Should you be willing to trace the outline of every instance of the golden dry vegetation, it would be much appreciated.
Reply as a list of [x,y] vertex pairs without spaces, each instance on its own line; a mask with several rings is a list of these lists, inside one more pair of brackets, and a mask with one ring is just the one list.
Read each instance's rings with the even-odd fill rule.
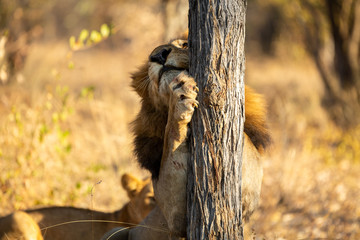
[[[132,153],[132,138],[128,125],[134,118],[139,106],[139,99],[130,87],[130,73],[145,60],[151,49],[162,42],[163,30],[160,13],[153,8],[158,1],[146,1],[141,9],[137,2],[126,1],[116,22],[125,36],[123,43],[110,47],[111,43],[106,43],[69,54],[68,38],[36,41],[31,44],[23,73],[23,81],[0,86],[0,216],[16,210],[56,205],[68,205],[106,211],[118,209],[128,200],[118,180],[123,172],[134,172],[139,176],[147,176],[146,172],[139,169]],[[360,126],[344,131],[330,121],[320,100],[324,93],[321,79],[313,62],[301,48],[284,46],[284,42],[277,42],[275,55],[267,56],[251,50],[247,52],[246,83],[263,93],[269,104],[269,123],[273,137],[273,145],[264,158],[264,175],[261,204],[250,223],[257,239],[360,239]]]
[[360,235],[360,188],[359,184],[360,178],[359,152],[360,128],[358,127],[348,132],[344,132],[329,121],[320,101],[319,96],[322,92],[321,82],[314,66],[310,59],[304,58],[289,63],[286,59],[252,59],[250,55],[247,67],[248,72],[247,77],[250,83],[255,85],[258,90],[264,93],[269,103],[269,114],[270,124],[273,135],[273,144],[264,161],[264,175],[260,209],[256,212],[251,220],[251,224],[256,235],[260,239],[358,239]]

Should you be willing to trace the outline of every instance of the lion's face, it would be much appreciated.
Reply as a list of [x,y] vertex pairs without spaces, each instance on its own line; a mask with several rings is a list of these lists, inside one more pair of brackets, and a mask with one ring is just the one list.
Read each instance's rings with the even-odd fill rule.
[[189,62],[187,42],[186,40],[175,40],[167,44],[159,46],[153,50],[148,59],[148,62],[139,69],[140,70],[132,75],[133,80],[132,85],[142,98],[150,98],[155,107],[159,108],[168,107],[169,93],[169,84],[180,72],[189,70]]
[[150,178],[149,178],[142,183],[144,184],[138,194],[131,199],[130,200],[130,207],[128,210],[130,214],[131,214],[133,219],[135,219],[140,223],[151,211],[156,206],[154,192]]
[[153,191],[152,183],[150,178],[143,180],[138,179],[130,174],[123,174],[121,181],[123,187],[126,191],[130,199],[128,206],[128,212],[130,216],[135,222],[140,223],[148,214],[155,206],[154,189]]

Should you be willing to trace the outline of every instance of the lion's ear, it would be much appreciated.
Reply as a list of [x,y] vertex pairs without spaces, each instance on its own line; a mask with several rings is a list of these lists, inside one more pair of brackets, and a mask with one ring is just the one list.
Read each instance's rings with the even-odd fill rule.
[[141,184],[141,181],[137,178],[129,174],[125,173],[122,177],[121,179],[121,183],[123,187],[126,191],[130,199],[134,197],[138,193],[140,189],[139,188]]

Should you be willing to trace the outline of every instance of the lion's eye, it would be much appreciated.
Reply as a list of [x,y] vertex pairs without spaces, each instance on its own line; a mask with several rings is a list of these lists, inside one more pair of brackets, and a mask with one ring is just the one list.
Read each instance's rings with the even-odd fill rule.
[[188,43],[186,42],[182,44],[182,48],[188,48]]

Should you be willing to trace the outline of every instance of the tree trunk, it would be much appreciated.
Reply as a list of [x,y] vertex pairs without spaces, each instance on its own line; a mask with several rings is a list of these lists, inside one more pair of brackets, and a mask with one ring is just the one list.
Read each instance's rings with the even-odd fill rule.
[[191,157],[188,169],[188,194],[187,198],[188,204],[187,214],[188,218],[188,239],[243,239],[241,196],[241,172],[244,131],[244,83],[245,55],[244,51],[246,0],[211,1],[207,0],[189,0],[189,36],[190,74],[196,79],[199,89],[198,100],[200,104],[198,110],[194,113],[191,124],[192,137],[191,142]]

